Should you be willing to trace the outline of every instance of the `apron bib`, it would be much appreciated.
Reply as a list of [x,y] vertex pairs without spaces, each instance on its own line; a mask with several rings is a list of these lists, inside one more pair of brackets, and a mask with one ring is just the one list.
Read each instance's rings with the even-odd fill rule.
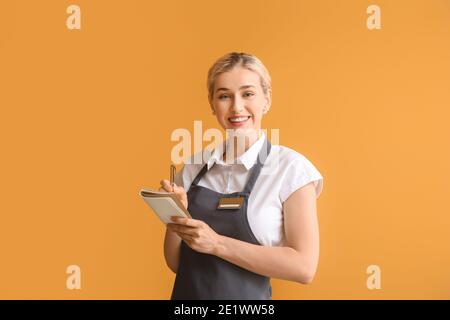
[[[171,297],[172,300],[184,299],[189,300],[213,300],[217,299],[230,300],[263,300],[272,298],[272,290],[270,282],[270,278],[251,272],[214,255],[201,253],[190,248],[185,242],[181,241],[179,265]],[[270,143],[266,138],[254,166],[250,170],[246,184],[243,191],[227,194],[223,194],[198,185],[199,181],[207,171],[206,163],[193,181],[187,193],[188,199],[188,210],[194,219],[202,220],[206,223],[218,234],[257,245],[261,245],[256,238],[251,229],[247,218],[248,201],[249,197],[271,148]],[[219,207],[219,203],[235,203],[240,199],[238,209],[233,208],[233,205],[226,204]],[[243,198],[237,199],[224,199],[222,198]]]

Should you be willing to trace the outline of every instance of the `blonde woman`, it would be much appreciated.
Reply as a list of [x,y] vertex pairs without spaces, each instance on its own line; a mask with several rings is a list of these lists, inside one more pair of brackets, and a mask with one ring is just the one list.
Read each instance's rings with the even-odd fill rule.
[[[316,200],[323,188],[323,179],[320,173],[305,156],[289,148],[279,145],[272,146],[261,128],[262,118],[270,110],[272,96],[271,79],[266,68],[258,58],[249,54],[232,52],[218,59],[209,70],[207,81],[209,105],[219,124],[225,130],[240,133],[232,136],[214,150],[209,159],[203,159],[201,164],[184,164],[183,169],[176,175],[174,186],[167,179],[161,180],[161,190],[175,193],[191,214],[193,219],[177,218],[167,225],[164,244],[164,254],[168,267],[177,274],[170,299],[272,299],[271,277],[307,284],[311,282],[315,274],[319,257],[319,233],[317,217]],[[268,173],[261,173],[266,167],[270,169]]]

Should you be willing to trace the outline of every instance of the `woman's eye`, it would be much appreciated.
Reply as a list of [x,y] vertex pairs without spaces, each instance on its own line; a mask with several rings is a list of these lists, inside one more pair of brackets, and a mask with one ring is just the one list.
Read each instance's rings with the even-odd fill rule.
[[219,99],[223,99],[229,97],[225,95],[221,95],[220,97],[219,95]]
[[255,94],[251,92],[247,92],[243,95],[246,97],[252,96]]

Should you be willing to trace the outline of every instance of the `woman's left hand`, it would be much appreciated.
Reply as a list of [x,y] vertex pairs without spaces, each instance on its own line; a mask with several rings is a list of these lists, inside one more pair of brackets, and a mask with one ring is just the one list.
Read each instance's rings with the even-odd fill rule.
[[211,254],[215,253],[219,243],[220,235],[210,228],[204,221],[193,219],[173,216],[171,220],[175,223],[168,223],[166,227],[175,232],[194,250],[202,253]]

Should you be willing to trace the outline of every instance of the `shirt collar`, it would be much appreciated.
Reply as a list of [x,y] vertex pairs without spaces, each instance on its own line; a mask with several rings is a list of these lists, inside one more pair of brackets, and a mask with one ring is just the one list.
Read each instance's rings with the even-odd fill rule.
[[[259,153],[262,147],[266,137],[264,132],[262,132],[260,138],[252,144],[248,150],[238,157],[236,163],[241,164],[248,170],[254,165],[257,159]],[[221,144],[216,147],[207,162],[207,168],[208,170],[215,164],[213,163],[226,164],[223,160],[223,154],[224,148],[229,146],[231,137],[225,141]]]

